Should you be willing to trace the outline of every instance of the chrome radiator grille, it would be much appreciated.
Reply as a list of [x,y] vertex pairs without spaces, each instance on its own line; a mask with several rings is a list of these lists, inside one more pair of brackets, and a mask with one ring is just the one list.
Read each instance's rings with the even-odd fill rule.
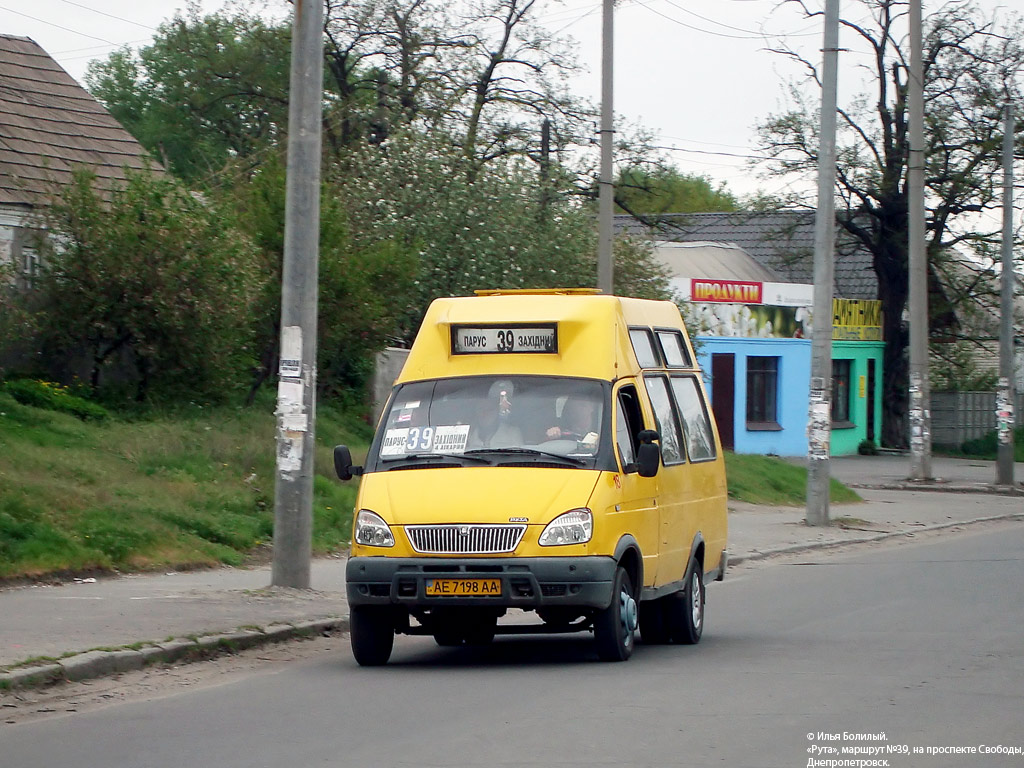
[[526,529],[526,525],[498,525],[428,525],[406,526],[405,529],[414,550],[419,553],[432,554],[495,554],[512,552],[521,540]]

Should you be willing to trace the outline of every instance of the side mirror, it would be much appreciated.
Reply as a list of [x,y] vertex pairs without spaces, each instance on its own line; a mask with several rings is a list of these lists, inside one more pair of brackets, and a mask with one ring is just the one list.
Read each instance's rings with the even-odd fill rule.
[[638,448],[636,462],[638,474],[642,477],[655,477],[659,469],[661,461],[661,454],[659,445],[655,441],[660,438],[656,430],[649,430],[645,429],[640,432],[638,436],[641,444]]
[[363,467],[352,465],[351,453],[348,447],[343,445],[339,445],[334,448],[333,454],[335,470],[339,478],[343,481],[350,480],[353,476],[362,474]]

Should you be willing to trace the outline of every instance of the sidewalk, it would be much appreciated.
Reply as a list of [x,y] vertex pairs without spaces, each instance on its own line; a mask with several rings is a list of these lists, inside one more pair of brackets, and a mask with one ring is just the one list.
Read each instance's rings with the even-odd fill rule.
[[[270,567],[127,576],[0,590],[0,688],[63,679],[84,679],[140,667],[154,660],[165,661],[285,639],[296,634],[347,628],[348,609],[344,589],[344,557],[314,561],[311,592],[270,587]],[[907,456],[843,457],[830,460],[830,474],[858,490],[865,503],[830,507],[831,527],[810,527],[804,524],[804,507],[782,508],[730,503],[729,549],[732,564],[780,553],[875,540],[988,519],[1024,518],[1024,463],[1015,465],[1016,489],[996,487],[993,461],[933,458],[934,482],[908,483],[909,461]]]

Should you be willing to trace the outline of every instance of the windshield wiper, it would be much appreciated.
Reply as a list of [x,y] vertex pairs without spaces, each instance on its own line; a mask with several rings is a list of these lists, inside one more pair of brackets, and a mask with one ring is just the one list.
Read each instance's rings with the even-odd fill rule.
[[505,453],[530,455],[550,457],[571,464],[578,466],[586,466],[586,461],[578,458],[552,452],[527,448],[509,447],[507,448],[487,448],[475,449],[468,451],[463,455],[471,454],[490,453]]
[[389,462],[403,460],[412,460],[435,459],[441,458],[448,459],[462,459],[464,458],[477,463],[490,464],[490,460],[480,456],[466,455],[473,452],[467,452],[465,453],[421,453],[405,454],[398,456],[391,456],[381,457],[381,462]]

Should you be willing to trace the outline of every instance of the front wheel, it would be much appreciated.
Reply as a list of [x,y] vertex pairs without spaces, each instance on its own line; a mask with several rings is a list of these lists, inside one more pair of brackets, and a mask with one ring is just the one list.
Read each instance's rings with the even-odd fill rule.
[[705,591],[702,568],[697,561],[693,561],[683,590],[666,598],[666,618],[674,642],[682,644],[695,644],[699,642],[703,633],[705,602]]
[[599,658],[604,661],[624,661],[630,658],[634,648],[634,635],[638,622],[638,611],[630,578],[625,569],[618,567],[613,582],[613,597],[609,607],[598,613],[594,621],[594,633]]
[[352,608],[350,618],[350,639],[353,656],[360,666],[378,666],[386,664],[393,650],[395,627],[393,618],[389,610],[374,606],[357,606]]

